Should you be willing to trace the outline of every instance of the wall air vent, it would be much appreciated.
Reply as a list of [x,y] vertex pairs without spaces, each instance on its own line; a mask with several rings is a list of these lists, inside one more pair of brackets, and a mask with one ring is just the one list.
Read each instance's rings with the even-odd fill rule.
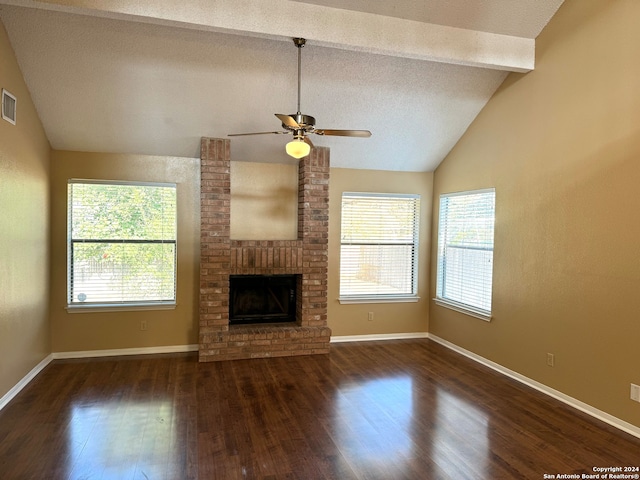
[[14,125],[16,124],[16,105],[17,101],[16,97],[4,89],[2,89],[2,118],[10,123]]

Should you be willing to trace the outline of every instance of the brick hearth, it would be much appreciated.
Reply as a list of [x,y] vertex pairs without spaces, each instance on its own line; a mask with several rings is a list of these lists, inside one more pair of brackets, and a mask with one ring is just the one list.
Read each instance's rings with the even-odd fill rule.
[[[230,240],[230,140],[203,138],[201,144],[201,240],[199,347],[199,360],[206,361],[328,353],[331,331],[327,326],[327,297],[329,170],[329,149],[324,147],[313,148],[310,155],[301,160],[299,166],[298,219],[298,240],[264,241]],[[229,275],[292,274],[298,276],[296,324],[229,325]]]

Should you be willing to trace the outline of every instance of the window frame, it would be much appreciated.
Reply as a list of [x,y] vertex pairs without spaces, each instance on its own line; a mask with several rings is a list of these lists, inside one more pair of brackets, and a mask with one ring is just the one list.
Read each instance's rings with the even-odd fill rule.
[[[67,180],[67,273],[66,310],[70,313],[80,313],[84,311],[101,312],[132,310],[162,310],[175,309],[177,302],[178,272],[178,193],[177,183],[94,179],[79,179],[73,178]],[[88,243],[87,240],[91,243],[138,244],[173,244],[174,265],[173,272],[173,299],[159,300],[133,300],[93,302],[73,302],[73,243]],[[175,192],[175,237],[169,240],[165,239],[154,239],[148,241],[137,239],[74,239],[72,235],[73,220],[72,216],[71,189],[73,184],[91,184],[96,185],[158,187],[173,188]]]
[[[418,294],[419,259],[420,231],[420,212],[421,194],[415,194],[394,193],[372,192],[343,192],[341,196],[341,215],[339,281],[339,295],[338,299],[339,303],[344,304],[381,303],[399,303],[418,302],[420,298]],[[344,217],[344,202],[345,198],[376,198],[376,197],[385,198],[410,199],[415,202],[415,209],[413,217],[413,242],[409,243],[412,245],[412,266],[411,293],[393,294],[389,293],[371,294],[346,294],[342,293],[343,247],[349,245],[377,245],[374,243],[345,242],[343,239],[342,228]],[[390,245],[400,245],[399,243],[389,244]],[[378,245],[385,245],[381,241]]]
[[[492,317],[493,301],[493,255],[495,248],[495,220],[496,192],[494,187],[488,188],[440,194],[439,199],[438,231],[437,240],[436,267],[436,297],[433,299],[436,304],[485,321],[490,321]],[[478,306],[448,298],[442,294],[444,286],[443,284],[445,271],[443,271],[443,265],[446,260],[446,246],[442,246],[443,236],[443,230],[447,227],[443,225],[443,199],[455,197],[476,195],[493,193],[493,216],[491,246],[491,292],[489,296],[490,309],[488,310]],[[466,247],[464,248],[488,251],[490,249],[484,248],[472,248]]]

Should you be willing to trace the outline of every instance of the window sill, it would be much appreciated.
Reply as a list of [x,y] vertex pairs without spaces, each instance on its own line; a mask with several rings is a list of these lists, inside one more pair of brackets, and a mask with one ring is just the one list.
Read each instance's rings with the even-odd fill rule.
[[116,304],[118,305],[104,304],[78,305],[67,305],[65,308],[68,313],[89,313],[112,312],[135,311],[166,310],[172,310],[176,308],[176,303],[160,303],[138,304],[130,303],[132,304]]
[[415,303],[419,301],[421,297],[415,296],[369,296],[365,297],[339,297],[338,299],[340,304],[353,304],[388,303]]
[[485,321],[490,322],[492,317],[491,313],[476,309],[463,304],[440,298],[434,298],[435,303],[440,306],[474,317]]

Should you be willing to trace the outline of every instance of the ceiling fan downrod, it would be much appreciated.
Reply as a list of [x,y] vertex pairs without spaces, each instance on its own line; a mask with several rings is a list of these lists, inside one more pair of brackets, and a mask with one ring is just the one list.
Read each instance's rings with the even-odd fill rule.
[[307,41],[303,38],[293,38],[293,41],[298,50],[298,56],[297,89],[297,114],[300,115],[301,113],[300,105],[301,91],[301,50],[305,45]]

